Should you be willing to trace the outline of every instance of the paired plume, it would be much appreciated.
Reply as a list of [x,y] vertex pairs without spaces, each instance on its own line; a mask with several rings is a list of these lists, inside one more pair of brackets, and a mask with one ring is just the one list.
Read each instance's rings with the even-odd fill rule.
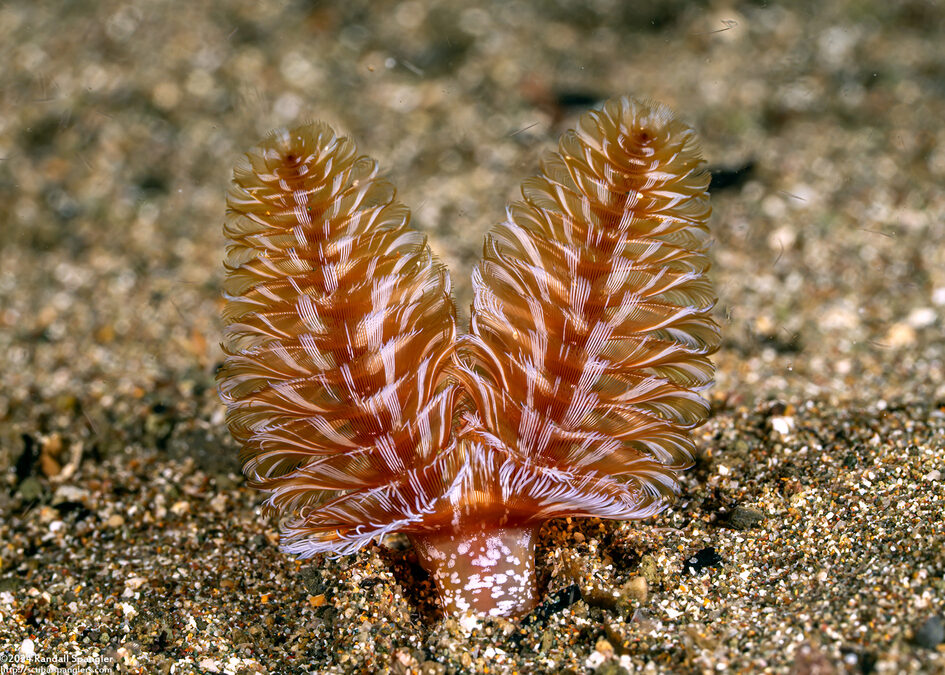
[[394,188],[377,177],[376,162],[358,155],[352,142],[321,123],[273,134],[237,167],[228,200],[224,364],[219,377],[229,428],[243,447],[241,458],[250,483],[269,494],[267,504],[283,516],[283,548],[303,557],[320,552],[350,553],[388,532],[406,532],[433,576],[449,611],[510,615],[525,612],[536,603],[533,542],[540,523],[559,516],[639,518],[657,513],[674,498],[677,473],[690,465],[694,448],[689,430],[705,421],[709,408],[698,392],[710,384],[720,331],[709,315],[716,297],[708,278],[708,180],[693,132],[664,107],[620,97],[585,115],[541,164],[541,174],[523,182],[523,200],[510,206],[506,220],[487,235],[482,260],[473,273],[474,299],[469,333],[458,336],[447,274],[434,258],[423,236],[407,228],[408,210],[394,200]]

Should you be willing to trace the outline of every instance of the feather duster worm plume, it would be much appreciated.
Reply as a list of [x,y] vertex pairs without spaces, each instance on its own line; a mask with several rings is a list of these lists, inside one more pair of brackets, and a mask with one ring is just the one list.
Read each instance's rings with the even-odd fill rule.
[[407,532],[449,611],[518,616],[535,605],[534,540],[543,521],[562,516],[638,519],[660,512],[675,496],[677,474],[692,463],[691,429],[705,421],[709,408],[698,392],[710,384],[720,331],[708,314],[716,298],[708,278],[708,180],[693,131],[661,106],[621,97],[584,116],[542,163],[541,174],[523,182],[523,201],[510,205],[506,221],[488,233],[482,260],[473,273],[474,296],[469,333],[457,337],[447,273],[436,262],[422,236],[407,228],[408,213],[370,159],[358,155],[352,142],[320,124],[277,133],[251,152],[235,172],[227,219],[225,363],[219,375],[231,433],[242,443],[244,471],[252,484],[268,493],[267,505],[283,515],[283,549],[303,557],[319,552],[350,553],[388,532]]

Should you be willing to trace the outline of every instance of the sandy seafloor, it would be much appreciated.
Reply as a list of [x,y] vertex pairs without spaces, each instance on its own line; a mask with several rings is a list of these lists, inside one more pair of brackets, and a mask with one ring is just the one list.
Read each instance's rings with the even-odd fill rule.
[[[933,0],[805,2],[467,1],[433,2],[18,2],[0,5],[0,671],[177,673],[788,673],[944,673],[945,460],[945,4]],[[378,158],[453,275],[459,307],[470,304],[469,274],[484,233],[554,141],[595,100],[625,93],[663,100],[699,130],[710,166],[728,170],[714,191],[715,275],[724,335],[710,421],[698,432],[701,454],[676,508],[647,522],[558,521],[544,528],[537,558],[544,597],[576,584],[583,599],[526,623],[494,621],[472,626],[442,618],[412,555],[397,538],[349,558],[298,563],[279,553],[272,523],[258,515],[259,496],[243,486],[214,385],[220,335],[223,193],[238,155],[272,127],[317,117],[330,121]]]

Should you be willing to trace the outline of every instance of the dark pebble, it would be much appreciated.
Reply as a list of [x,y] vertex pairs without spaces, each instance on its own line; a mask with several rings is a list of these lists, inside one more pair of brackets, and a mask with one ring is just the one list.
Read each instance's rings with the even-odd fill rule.
[[731,512],[727,520],[728,525],[732,528],[738,530],[742,530],[749,529],[756,526],[765,520],[766,514],[762,511],[751,507],[737,506]]
[[945,623],[941,616],[931,616],[924,622],[916,632],[914,638],[914,642],[919,646],[929,649],[935,649],[945,641]]
[[36,450],[36,445],[32,437],[26,433],[21,435],[24,447],[15,464],[15,471],[18,482],[25,482],[32,473],[35,464],[40,454]]
[[76,521],[85,519],[92,513],[82,502],[74,501],[64,501],[54,505],[54,508],[58,511],[60,515],[65,516],[73,513]]
[[20,483],[18,491],[21,498],[25,501],[32,501],[42,499],[44,492],[43,484],[36,478],[31,475]]
[[695,574],[700,572],[709,567],[717,567],[722,561],[722,559],[713,547],[706,547],[696,553],[685,561],[684,566],[685,571],[691,574]]
[[719,167],[710,169],[711,179],[709,187],[709,191],[714,193],[725,189],[738,187],[744,184],[752,174],[755,167],[755,163],[752,159],[739,165],[732,167]]
[[521,626],[529,626],[538,623],[543,623],[552,615],[572,605],[581,599],[581,592],[579,586],[573,584],[563,589],[550,594],[546,600],[534,609],[522,619]]

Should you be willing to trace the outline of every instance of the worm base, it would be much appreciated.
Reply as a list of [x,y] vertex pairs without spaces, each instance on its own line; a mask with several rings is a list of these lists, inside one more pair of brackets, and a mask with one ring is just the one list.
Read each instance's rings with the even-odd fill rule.
[[487,530],[439,535],[412,535],[411,539],[423,566],[434,579],[446,612],[452,614],[475,614],[491,616],[518,616],[527,612],[537,604],[534,556],[535,542],[538,528],[497,528]]

